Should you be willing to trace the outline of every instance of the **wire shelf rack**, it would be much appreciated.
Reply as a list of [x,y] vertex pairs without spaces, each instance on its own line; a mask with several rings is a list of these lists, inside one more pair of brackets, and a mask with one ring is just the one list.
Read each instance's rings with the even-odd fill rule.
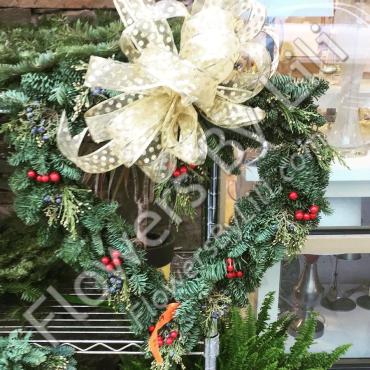
[[[12,319],[0,314],[0,335],[4,336],[19,328],[28,332],[32,332],[31,342],[37,346],[56,345],[68,345],[75,349],[75,353],[82,354],[107,355],[119,355],[126,354],[139,355],[144,353],[142,348],[144,341],[138,340],[130,329],[130,319],[123,314],[117,313],[106,307],[89,305],[81,303],[71,304],[61,300],[54,294],[49,294],[39,299],[43,301],[40,305],[37,301],[30,309],[33,319],[22,323],[19,319]],[[96,287],[94,280],[85,279],[81,287],[84,295],[90,299],[95,299],[102,296],[102,290]],[[174,261],[174,269],[178,269],[185,260],[191,258],[191,252],[176,253]],[[192,355],[204,355],[204,341],[200,341]],[[73,289],[65,289],[61,295],[78,298],[79,294]],[[29,314],[23,315],[27,319]]]

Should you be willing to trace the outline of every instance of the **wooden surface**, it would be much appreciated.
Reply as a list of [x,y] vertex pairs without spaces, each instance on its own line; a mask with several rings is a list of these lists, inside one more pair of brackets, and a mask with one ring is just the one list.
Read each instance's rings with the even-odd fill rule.
[[[234,207],[236,199],[246,194],[250,189],[250,183],[247,183],[244,179],[244,175],[237,176],[229,175],[222,171],[220,180],[219,209],[218,219],[220,224],[224,226],[228,225],[230,221],[234,214]],[[248,294],[248,298],[251,305],[257,312],[258,296],[257,292],[253,292]]]
[[0,8],[32,8],[65,9],[84,9],[107,8],[114,8],[113,4],[113,0],[0,0]]

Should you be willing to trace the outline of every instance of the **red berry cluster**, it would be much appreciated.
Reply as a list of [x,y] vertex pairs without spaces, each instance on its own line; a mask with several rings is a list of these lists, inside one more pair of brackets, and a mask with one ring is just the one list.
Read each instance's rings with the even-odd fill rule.
[[[295,220],[300,221],[306,221],[315,220],[317,217],[318,213],[320,210],[319,206],[318,206],[314,204],[310,206],[308,211],[307,212],[303,210],[296,210],[295,213]],[[293,191],[289,193],[288,198],[293,201],[296,201],[299,197],[298,193],[294,191]]]
[[42,175],[31,169],[27,171],[27,177],[32,180],[43,183],[50,183],[48,182],[56,183],[60,182],[61,178],[61,175],[56,171],[52,171],[51,173]]
[[101,260],[101,261],[104,265],[107,271],[109,272],[113,271],[116,267],[121,266],[123,262],[123,257],[121,256],[121,252],[117,250],[113,250],[111,254],[111,257],[107,256],[102,257]]
[[243,271],[235,271],[234,262],[235,261],[231,258],[228,258],[226,259],[227,267],[226,266],[227,271],[226,278],[229,279],[238,278],[242,278],[244,275]]
[[187,166],[183,165],[181,167],[177,167],[175,171],[173,173],[173,177],[175,177],[175,178],[187,173],[189,168],[193,170],[197,167],[195,166],[197,165],[191,164]]
[[[162,335],[158,335],[157,340],[160,347],[164,345],[164,344],[168,345],[172,345],[174,341],[178,338],[178,332],[175,330],[174,330],[169,333],[169,335],[165,338],[164,339]],[[155,327],[156,326],[150,326],[149,329],[149,333],[151,333],[154,331]]]
[[306,221],[315,220],[317,217],[319,210],[319,206],[315,205],[311,205],[308,212],[302,211],[304,210],[299,210],[295,211],[295,220],[300,221]]

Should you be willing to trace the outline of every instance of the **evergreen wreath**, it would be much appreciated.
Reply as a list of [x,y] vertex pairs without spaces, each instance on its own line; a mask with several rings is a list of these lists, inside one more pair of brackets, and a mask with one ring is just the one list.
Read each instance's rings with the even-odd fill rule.
[[67,346],[47,347],[38,347],[37,345],[30,343],[31,333],[24,333],[16,330],[11,332],[8,337],[0,337],[0,370],[29,370],[33,369],[42,370],[76,370],[76,362],[73,357],[74,351],[71,347]]
[[[195,347],[200,337],[208,332],[213,318],[221,315],[228,305],[247,306],[247,296],[257,288],[266,269],[285,257],[298,253],[310,231],[317,227],[322,213],[329,213],[329,205],[324,196],[329,179],[330,166],[336,155],[320,131],[326,120],[318,113],[315,101],[329,88],[326,82],[317,78],[297,80],[289,76],[275,75],[270,82],[280,93],[279,97],[266,89],[248,102],[249,106],[262,108],[267,115],[258,127],[270,145],[268,151],[257,163],[260,180],[249,194],[238,200],[235,206],[235,215],[228,228],[199,248],[194,255],[191,270],[187,277],[166,281],[161,272],[147,264],[144,250],[138,248],[133,227],[117,213],[118,204],[98,197],[91,191],[81,171],[61,154],[56,145],[56,131],[62,111],[66,111],[73,132],[78,133],[84,128],[83,113],[96,104],[112,96],[116,92],[83,87],[83,80],[89,57],[95,55],[125,60],[119,51],[117,36],[121,30],[121,23],[104,15],[95,26],[83,23],[68,24],[59,18],[49,19],[37,28],[25,27],[1,31],[1,39],[6,41],[1,46],[0,57],[0,110],[5,119],[0,128],[13,150],[8,162],[16,168],[9,182],[16,196],[14,207],[18,216],[28,225],[37,225],[39,246],[53,250],[57,256],[78,271],[84,270],[93,273],[107,283],[110,302],[117,312],[126,312],[132,319],[132,330],[145,341],[169,302],[180,303],[172,320],[162,332],[161,337],[167,339],[160,351],[165,361],[159,368],[166,369],[173,363],[181,363],[181,357]],[[205,164],[189,171],[184,179],[175,177],[156,186],[155,196],[187,214],[194,194],[180,192],[179,188],[202,182],[207,185],[206,174],[214,162],[208,157]],[[255,126],[247,126],[248,137],[237,130],[222,130],[225,141],[235,143],[241,150],[261,148]],[[220,137],[213,135],[208,137],[208,150],[215,150],[224,163],[232,164],[235,160],[232,148],[220,145]],[[99,260],[109,255],[116,259],[115,270],[108,272]],[[181,23],[174,21],[170,25],[178,41]],[[292,101],[301,100],[297,106],[292,107],[285,104],[282,98]],[[203,129],[211,127],[210,123],[202,120]]]

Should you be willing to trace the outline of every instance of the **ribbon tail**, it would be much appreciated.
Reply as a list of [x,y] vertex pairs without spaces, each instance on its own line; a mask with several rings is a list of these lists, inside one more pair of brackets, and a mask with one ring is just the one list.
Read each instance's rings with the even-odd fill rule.
[[149,348],[155,360],[158,364],[162,364],[163,363],[163,359],[159,350],[158,339],[158,332],[161,328],[172,320],[174,316],[177,309],[180,305],[179,303],[172,303],[167,306],[167,307],[164,313],[162,313],[149,339]]
[[148,164],[138,164],[141,170],[153,181],[157,183],[165,181],[169,179],[172,175],[176,168],[177,160],[175,156],[168,152],[163,149],[155,160]]
[[57,139],[57,144],[60,151],[65,156],[73,162],[74,162],[78,156],[78,151],[81,144],[89,128],[86,128],[77,135],[73,137],[71,135],[68,126],[68,121],[67,116],[65,111],[63,111],[60,119],[56,137]]

